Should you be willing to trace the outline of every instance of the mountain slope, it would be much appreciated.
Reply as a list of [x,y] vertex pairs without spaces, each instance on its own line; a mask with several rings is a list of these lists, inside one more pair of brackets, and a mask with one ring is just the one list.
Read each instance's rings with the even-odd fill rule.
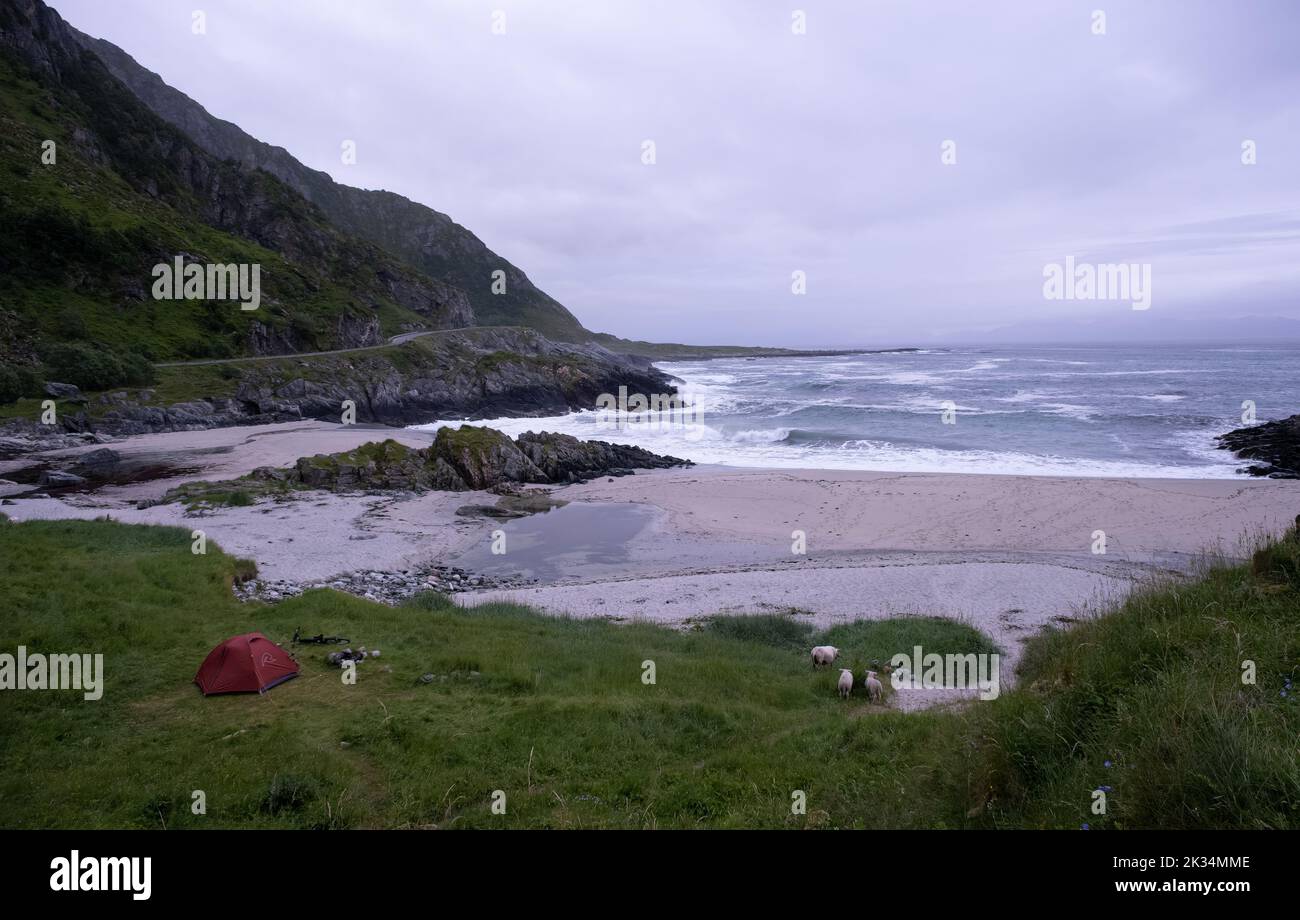
[[[526,325],[560,341],[586,341],[592,336],[566,308],[536,287],[522,271],[487,248],[473,233],[435,210],[388,191],[360,189],[336,183],[328,174],[308,168],[285,150],[257,140],[232,123],[214,117],[198,103],[172,87],[110,42],[88,36],[70,27],[71,34],[102,61],[144,104],[216,157],[270,173],[314,203],[342,230],[374,243],[418,269],[467,292],[478,322],[484,325]],[[491,293],[492,272],[505,271],[506,291],[500,295]]]
[[[11,365],[33,367],[57,352],[74,371],[90,355],[153,360],[293,352],[374,344],[404,329],[460,327],[473,322],[472,309],[463,291],[424,275],[370,243],[338,231],[321,210],[272,175],[218,159],[146,107],[79,43],[58,14],[37,0],[0,0],[0,237],[0,359]],[[152,267],[179,256],[187,262],[258,264],[261,272],[261,307],[247,312],[231,300],[156,300],[152,295]],[[42,158],[53,140],[54,163]],[[105,387],[133,381],[105,378]]]

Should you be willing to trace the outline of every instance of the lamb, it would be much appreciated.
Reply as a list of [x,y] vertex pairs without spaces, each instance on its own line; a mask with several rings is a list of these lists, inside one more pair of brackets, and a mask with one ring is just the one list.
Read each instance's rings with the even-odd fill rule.
[[841,699],[847,699],[852,692],[854,681],[853,675],[851,669],[841,669],[841,673],[838,682],[838,688]]
[[827,666],[833,663],[836,659],[839,653],[839,649],[832,646],[818,646],[811,649],[812,665],[815,669],[820,666]]
[[869,699],[874,702],[878,702],[882,699],[883,689],[881,682],[876,677],[876,671],[869,670],[866,673],[865,685],[868,692]]

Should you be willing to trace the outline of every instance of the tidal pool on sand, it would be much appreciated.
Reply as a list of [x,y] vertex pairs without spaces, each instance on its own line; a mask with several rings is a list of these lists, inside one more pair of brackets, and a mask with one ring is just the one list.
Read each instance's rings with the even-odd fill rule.
[[[630,558],[629,543],[651,523],[657,512],[652,506],[628,503],[573,502],[568,504],[502,524],[485,533],[483,542],[456,559],[455,564],[471,571],[491,575],[517,574],[547,582],[568,578],[611,574],[625,567]],[[504,553],[494,555],[492,533],[498,530],[505,532]]]

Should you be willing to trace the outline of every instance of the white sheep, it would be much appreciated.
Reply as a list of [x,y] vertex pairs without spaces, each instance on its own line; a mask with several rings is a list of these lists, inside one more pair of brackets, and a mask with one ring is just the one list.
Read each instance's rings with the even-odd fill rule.
[[827,666],[833,663],[837,658],[839,651],[836,647],[830,646],[818,646],[811,649],[812,664],[814,668],[821,666]]
[[841,673],[838,682],[838,688],[841,699],[847,699],[850,695],[853,689],[854,679],[851,669],[841,669]]
[[883,689],[882,685],[876,676],[876,672],[869,669],[866,673],[865,686],[868,692],[869,699],[874,702],[878,702],[882,699]]

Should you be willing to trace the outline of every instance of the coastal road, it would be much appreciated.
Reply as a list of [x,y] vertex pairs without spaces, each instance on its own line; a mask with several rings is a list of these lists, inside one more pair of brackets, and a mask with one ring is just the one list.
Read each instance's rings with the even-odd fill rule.
[[[336,355],[371,351],[392,347],[426,336],[494,327],[476,325],[449,329],[427,330],[399,334],[391,337],[383,344],[350,348],[279,355],[247,356],[223,359],[206,359],[186,361],[155,362],[153,367],[162,368],[213,365],[266,361]],[[704,360],[712,358],[743,357],[754,359],[761,357],[808,357],[887,353],[916,351],[915,347],[889,349],[853,349],[833,351],[795,351],[758,355],[747,355],[742,350],[730,355],[726,353],[690,355],[677,355],[653,360]]]
[[384,344],[351,348],[277,355],[251,356],[222,359],[211,359],[171,362],[156,362],[153,366],[161,368],[211,365],[291,359],[345,354],[372,351],[404,344],[415,339],[431,335],[459,332],[475,329],[488,328],[479,326],[448,328],[404,333],[390,337]]

